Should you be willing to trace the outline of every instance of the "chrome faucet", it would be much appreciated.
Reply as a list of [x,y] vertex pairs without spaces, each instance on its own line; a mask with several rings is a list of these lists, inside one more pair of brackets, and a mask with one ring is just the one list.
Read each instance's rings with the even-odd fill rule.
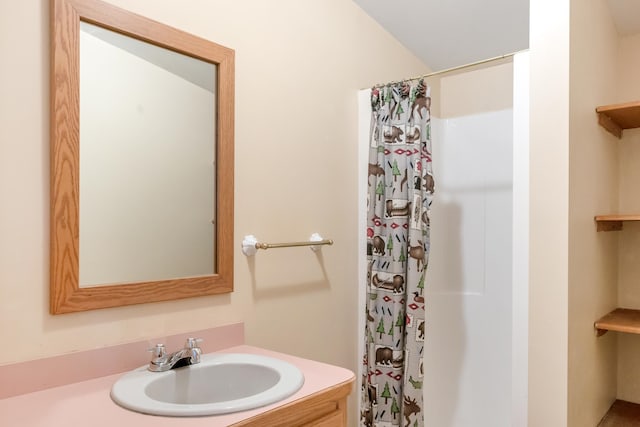
[[202,339],[192,338],[188,338],[185,343],[185,347],[171,354],[167,354],[164,344],[157,344],[149,350],[152,354],[150,362],[148,366],[148,370],[154,372],[164,372],[178,367],[200,363],[200,359],[202,351],[198,344],[203,341]]

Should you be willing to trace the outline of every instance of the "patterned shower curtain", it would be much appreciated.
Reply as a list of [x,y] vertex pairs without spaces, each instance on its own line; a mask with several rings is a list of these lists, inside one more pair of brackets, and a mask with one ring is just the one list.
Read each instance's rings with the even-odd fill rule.
[[402,82],[371,89],[372,117],[369,152],[367,206],[367,283],[365,335],[365,351],[363,356],[362,401],[360,407],[360,425],[368,427],[386,427],[390,426],[419,427],[424,425],[423,408],[423,347],[425,336],[425,307],[424,288],[429,249],[429,210],[434,189],[431,158],[430,91],[424,81]]

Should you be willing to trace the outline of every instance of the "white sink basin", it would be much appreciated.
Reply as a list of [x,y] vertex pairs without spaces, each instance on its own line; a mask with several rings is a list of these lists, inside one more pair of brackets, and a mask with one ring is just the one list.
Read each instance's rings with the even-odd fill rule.
[[112,387],[111,396],[116,403],[128,409],[147,414],[184,417],[222,414],[247,410],[277,402],[291,395],[300,389],[304,381],[303,375],[297,367],[281,360],[264,356],[249,354],[221,354],[203,354],[200,363],[164,372],[150,372],[144,366],[122,376]]

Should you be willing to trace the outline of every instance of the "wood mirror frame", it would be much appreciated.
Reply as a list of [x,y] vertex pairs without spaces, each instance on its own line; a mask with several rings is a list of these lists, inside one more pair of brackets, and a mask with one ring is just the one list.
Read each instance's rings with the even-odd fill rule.
[[[231,292],[233,288],[233,178],[234,146],[234,51],[230,49],[97,0],[51,0],[50,149],[51,180],[50,187],[50,313],[57,314]],[[79,125],[79,41],[80,21],[98,25],[113,31],[217,65],[216,98],[216,143],[215,247],[214,274],[202,276],[133,283],[79,287],[79,152],[80,146]]]

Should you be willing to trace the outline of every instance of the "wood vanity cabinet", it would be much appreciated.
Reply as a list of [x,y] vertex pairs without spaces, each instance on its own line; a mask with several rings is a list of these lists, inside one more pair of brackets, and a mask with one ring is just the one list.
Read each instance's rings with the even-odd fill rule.
[[300,426],[315,427],[347,427],[347,398],[352,390],[354,380],[352,380],[339,384],[299,400],[295,401],[232,425],[232,427],[296,427]]

